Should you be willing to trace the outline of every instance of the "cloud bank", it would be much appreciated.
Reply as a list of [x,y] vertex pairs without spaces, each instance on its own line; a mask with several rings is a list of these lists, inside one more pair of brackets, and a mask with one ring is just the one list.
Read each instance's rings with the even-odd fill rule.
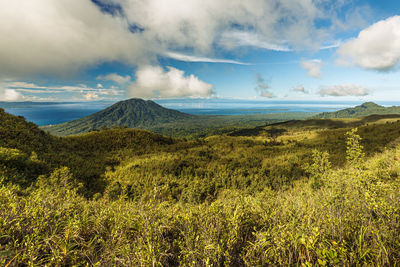
[[[122,96],[124,94],[124,90],[115,87],[103,88],[103,86],[91,87],[83,84],[63,86],[45,86],[32,83],[12,81],[7,81],[0,84],[0,101],[18,101],[22,100],[27,101],[51,101],[59,99],[48,95],[71,93],[70,94],[74,100],[97,100],[113,98]],[[36,94],[36,95],[24,96],[23,93]]]
[[364,86],[357,85],[351,84],[341,84],[343,85],[322,86],[321,86],[319,91],[318,93],[322,96],[365,96],[370,94],[371,92],[372,91],[368,88]]
[[338,51],[340,57],[338,62],[342,64],[354,64],[362,68],[380,71],[386,71],[395,68],[399,61],[400,57],[400,16],[394,16],[384,20],[380,21],[361,31],[357,38],[351,40],[343,44]]
[[192,75],[185,76],[184,71],[171,67],[167,67],[167,70],[157,66],[149,66],[151,65],[139,68],[136,73],[136,81],[130,84],[128,88],[129,94],[131,97],[154,98],[163,98],[186,97],[206,97],[211,96],[213,86],[198,79],[196,76]]
[[141,39],[129,32],[128,26],[124,19],[102,13],[98,7],[90,1],[84,0],[42,0],[38,1],[26,0],[11,1],[5,0],[0,0],[0,34],[1,38],[0,47],[0,76],[11,78],[24,77],[37,74],[54,74],[63,75],[74,72],[91,65],[106,61],[121,61],[135,63],[141,56],[146,54],[146,47]]
[[209,52],[217,37],[224,33],[237,32],[235,25],[239,25],[244,31],[262,36],[262,40],[273,44],[280,43],[282,39],[294,46],[302,46],[306,43],[310,44],[313,36],[322,37],[322,30],[315,27],[314,20],[325,16],[323,9],[327,5],[318,1],[300,0],[275,0],[271,1],[255,0],[244,1],[240,0],[188,0],[184,1],[178,0],[149,0],[145,1],[139,0],[99,0],[107,4],[120,5],[130,24],[135,25],[145,30],[142,33],[145,38],[151,40],[156,40],[165,45],[179,47],[191,47],[198,51],[205,53]]
[[120,75],[115,73],[111,73],[106,75],[105,76],[101,75],[96,78],[98,80],[108,81],[112,81],[120,85],[123,85],[128,83],[131,81],[131,77],[129,75],[123,76]]
[[[0,59],[1,75],[14,78],[38,74],[66,74],[96,64],[107,61],[122,61],[137,65],[146,65],[150,62],[154,63],[157,55],[162,51],[190,48],[203,54],[212,55],[216,42],[223,37],[232,41],[235,46],[248,45],[286,52],[287,47],[281,45],[282,41],[291,46],[307,46],[323,35],[324,30],[315,28],[314,20],[324,16],[322,7],[316,2],[305,0],[274,0],[272,3],[260,0],[189,0],[185,1],[177,0],[97,0],[101,3],[116,6],[122,11],[111,14],[102,11],[101,7],[88,0],[43,0],[39,1],[25,0],[14,1],[0,0],[0,34],[2,38],[0,45]],[[236,30],[237,25],[245,30]]]

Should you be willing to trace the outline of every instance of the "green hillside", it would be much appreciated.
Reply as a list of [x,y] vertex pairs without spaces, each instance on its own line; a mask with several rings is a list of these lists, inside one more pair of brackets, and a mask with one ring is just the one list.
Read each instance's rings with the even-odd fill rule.
[[349,108],[341,110],[334,112],[327,112],[321,113],[313,117],[318,118],[330,119],[333,118],[355,118],[363,116],[366,116],[374,114],[382,115],[387,114],[400,114],[400,107],[396,106],[388,107],[381,106],[376,104],[372,102],[367,102],[353,108]]
[[144,129],[167,136],[191,138],[203,137],[218,134],[224,133],[241,128],[264,125],[270,123],[294,119],[304,119],[316,114],[314,113],[278,113],[229,116],[219,116],[211,115],[203,116],[186,114],[175,110],[167,109],[151,101],[147,101],[140,99],[132,99],[119,102],[101,111],[83,118],[57,125],[43,126],[40,128],[54,135],[61,136],[75,135],[112,127],[125,127],[139,129]]
[[161,106],[150,100],[134,99],[128,99],[130,100],[121,101],[101,111],[80,119],[58,125],[44,127],[42,128],[56,135],[69,135],[85,133],[107,127],[112,127],[116,126],[132,128],[144,128],[156,125],[173,122],[177,122],[193,118],[194,116],[174,110],[164,108]]
[[[15,164],[25,166],[16,173],[23,176],[18,178],[19,184],[24,185],[29,184],[36,177],[41,174],[46,175],[56,168],[62,166],[66,166],[70,168],[72,172],[79,180],[87,185],[85,193],[92,194],[95,190],[101,190],[95,186],[102,186],[98,181],[106,169],[116,165],[123,157],[146,153],[150,151],[163,151],[165,147],[178,142],[170,138],[142,130],[138,130],[117,128],[105,130],[100,132],[94,132],[78,136],[63,138],[53,136],[45,132],[33,123],[27,121],[22,117],[18,117],[7,113],[0,109],[0,148],[4,148],[3,153],[6,153],[10,149],[16,149],[16,153],[22,157],[18,158],[23,161]],[[31,162],[33,158],[35,162]]]
[[41,130],[33,124],[0,110],[0,265],[9,266],[41,265],[56,266],[91,265],[112,266],[223,266],[316,265],[320,266],[359,265],[396,265],[400,263],[399,227],[400,195],[400,116],[390,115],[376,115],[355,119],[328,119],[296,120],[233,130],[226,133],[188,141],[166,137],[143,130],[117,128],[95,131],[83,135],[67,137],[55,137]]

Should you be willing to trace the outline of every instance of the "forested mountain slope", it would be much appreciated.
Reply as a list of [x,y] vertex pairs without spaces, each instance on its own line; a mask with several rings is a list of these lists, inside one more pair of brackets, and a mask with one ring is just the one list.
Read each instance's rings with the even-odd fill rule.
[[341,110],[334,112],[327,112],[321,113],[313,117],[318,118],[322,118],[326,119],[335,118],[354,118],[376,114],[376,115],[395,114],[400,114],[400,107],[396,106],[388,107],[381,106],[376,104],[372,102],[367,102],[353,108],[349,108]]
[[43,128],[55,134],[62,135],[80,134],[107,127],[112,127],[116,126],[132,128],[143,128],[166,123],[176,122],[193,118],[194,116],[177,111],[165,108],[150,100],[135,99],[121,101],[103,110],[83,118],[57,125],[45,127]]

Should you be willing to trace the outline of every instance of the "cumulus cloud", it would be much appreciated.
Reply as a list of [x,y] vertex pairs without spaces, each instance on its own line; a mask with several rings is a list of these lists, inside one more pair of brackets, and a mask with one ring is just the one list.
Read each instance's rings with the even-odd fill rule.
[[310,93],[308,91],[308,90],[305,89],[303,85],[298,85],[292,90],[296,92],[300,92],[306,94]]
[[192,75],[185,76],[184,71],[171,67],[167,67],[167,71],[160,67],[148,65],[138,69],[136,73],[136,81],[130,84],[128,88],[131,97],[155,98],[192,97],[207,97],[211,95],[213,86],[200,80],[196,76]]
[[8,88],[6,83],[5,82],[0,80],[0,101],[16,101],[23,100],[23,95],[19,92],[14,89],[10,88]]
[[118,84],[123,85],[128,83],[131,81],[131,77],[129,75],[123,76],[120,75],[115,73],[111,73],[104,76],[101,75],[96,78],[98,80],[103,80],[108,81],[106,80],[112,81]]
[[[212,51],[216,43],[225,48],[233,48],[243,46],[250,46],[279,51],[288,51],[299,48],[319,48],[319,44],[323,41],[332,41],[329,32],[339,21],[335,11],[346,3],[335,1],[287,0],[273,0],[269,1],[261,0],[183,0],[97,0],[103,3],[118,5],[131,25],[141,29],[140,33],[144,39],[155,41],[164,48],[189,48],[205,53]],[[315,20],[322,19],[332,22],[332,25],[324,27],[316,26]]]
[[0,101],[15,101],[22,100],[23,98],[22,94],[13,89],[1,89],[0,87]]
[[186,1],[176,0],[170,0],[167,2],[163,0],[149,0],[145,1],[135,0],[101,0],[104,2],[113,2],[121,5],[129,21],[133,24],[138,25],[145,29],[144,34],[151,39],[157,39],[169,44],[182,47],[194,47],[201,51],[208,51],[211,47],[217,34],[219,34],[220,30],[230,28],[233,23],[241,25],[255,26],[258,29],[266,36],[273,36],[274,39],[278,37],[278,33],[274,28],[278,28],[278,24],[283,24],[281,19],[290,17],[293,21],[289,21],[286,26],[284,31],[280,31],[279,34],[282,38],[293,41],[294,37],[290,32],[288,28],[303,24],[314,28],[312,21],[318,14],[317,8],[312,1],[299,1],[295,0],[277,1],[273,4],[258,0],[243,1],[241,0],[190,0]]
[[367,88],[368,87],[358,85],[350,84],[343,84],[341,85],[325,86],[321,86],[319,92],[320,96],[365,96],[370,94],[371,93],[371,89]]
[[102,13],[98,7],[90,1],[76,0],[44,0],[38,1],[24,0],[14,1],[0,0],[0,34],[1,38],[0,47],[0,61],[1,75],[14,78],[28,76],[34,74],[63,74],[74,72],[82,68],[105,61],[127,61],[133,63],[142,55],[146,55],[146,47],[141,39],[130,33],[127,23],[124,19]]
[[307,75],[311,77],[318,78],[322,77],[321,76],[321,69],[323,64],[321,60],[317,59],[312,59],[314,60],[302,60],[300,63],[301,67],[307,71]]
[[256,74],[255,76],[256,84],[255,91],[261,96],[268,98],[272,98],[274,97],[273,93],[272,93],[269,91],[270,87],[268,83],[265,80],[260,74]]
[[399,61],[400,57],[400,16],[394,16],[384,20],[382,20],[370,26],[359,33],[358,37],[345,43],[339,48],[338,53],[340,57],[338,61],[341,64],[354,64],[359,66],[359,67],[372,70],[385,71],[393,69]]

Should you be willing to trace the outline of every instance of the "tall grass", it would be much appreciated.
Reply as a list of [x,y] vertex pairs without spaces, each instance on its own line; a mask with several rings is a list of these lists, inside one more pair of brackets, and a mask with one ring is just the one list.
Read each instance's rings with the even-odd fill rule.
[[327,266],[350,265],[400,265],[400,193],[399,189],[400,161],[400,148],[390,149],[367,160],[363,155],[359,137],[356,132],[349,132],[347,154],[348,162],[343,168],[333,169],[328,162],[328,154],[315,152],[313,162],[306,168],[311,178],[298,180],[289,189],[276,191],[266,186],[263,190],[248,193],[235,189],[223,189],[215,198],[198,203],[166,198],[161,188],[156,187],[144,198],[129,198],[126,194],[112,195],[110,190],[102,196],[98,195],[91,199],[84,198],[79,192],[80,184],[67,168],[59,168],[47,177],[41,177],[31,187],[24,189],[4,178],[8,173],[1,173],[0,196],[0,265],[30,265],[69,266],[73,265],[136,266],[227,266],[310,265]]

